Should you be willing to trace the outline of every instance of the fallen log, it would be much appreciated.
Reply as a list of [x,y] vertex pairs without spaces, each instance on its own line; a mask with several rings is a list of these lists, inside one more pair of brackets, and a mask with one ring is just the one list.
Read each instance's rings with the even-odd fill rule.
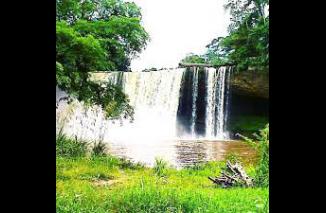
[[220,185],[223,187],[229,187],[237,185],[238,186],[244,186],[249,187],[253,185],[253,179],[248,176],[245,171],[239,163],[237,161],[234,165],[229,161],[228,160],[226,166],[227,166],[226,170],[225,170],[221,172],[221,176],[217,177],[208,177],[208,179],[212,181],[215,184]]

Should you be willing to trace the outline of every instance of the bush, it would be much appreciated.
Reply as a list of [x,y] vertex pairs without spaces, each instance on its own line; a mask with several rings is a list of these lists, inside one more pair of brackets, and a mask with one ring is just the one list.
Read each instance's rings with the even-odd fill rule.
[[230,161],[232,163],[240,162],[241,161],[241,157],[239,156],[240,155],[234,152],[232,152],[230,153],[226,156],[226,161]]
[[94,144],[94,145],[92,149],[92,156],[105,156],[107,155],[106,151],[107,153],[107,149],[106,144],[100,141],[101,142],[95,143]]
[[255,184],[259,186],[268,186],[269,184],[269,124],[267,124],[264,129],[260,130],[259,135],[255,134],[256,140],[256,141],[252,139],[245,137],[243,137],[247,143],[248,143],[254,147],[258,152],[259,161],[257,167],[256,166]]
[[56,139],[56,154],[57,156],[66,157],[81,157],[86,156],[87,153],[88,143],[84,141],[80,141],[76,139],[78,138],[73,139],[69,138],[60,131]]
[[139,162],[135,163],[128,159],[124,158],[119,158],[119,164],[118,162],[119,168],[124,169],[131,169],[133,170],[142,169],[146,166],[145,165]]
[[259,140],[258,144],[259,156],[260,161],[259,162],[256,173],[256,181],[258,185],[264,186],[268,186],[269,184],[269,125],[265,125],[267,126],[262,130],[260,131],[260,135],[257,136],[258,140]]

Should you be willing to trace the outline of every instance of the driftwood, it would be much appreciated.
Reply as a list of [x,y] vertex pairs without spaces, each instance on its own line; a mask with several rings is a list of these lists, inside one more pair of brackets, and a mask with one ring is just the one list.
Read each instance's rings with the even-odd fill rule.
[[227,161],[227,170],[221,172],[221,176],[219,177],[208,177],[208,179],[212,181],[214,183],[223,187],[228,187],[236,185],[245,186],[249,187],[253,185],[253,179],[248,176],[240,164],[238,163],[233,164],[229,161]]

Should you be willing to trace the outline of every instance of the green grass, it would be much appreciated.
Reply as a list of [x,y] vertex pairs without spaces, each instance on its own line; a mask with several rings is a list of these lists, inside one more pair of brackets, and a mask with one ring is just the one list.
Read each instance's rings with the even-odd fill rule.
[[[157,175],[157,170],[145,167],[140,165],[136,166],[130,163],[121,163],[124,162],[112,156],[102,157],[78,157],[70,158],[57,156],[57,178],[56,182],[57,196],[57,212],[150,212],[258,212],[267,212],[264,209],[268,196],[268,188],[236,188],[224,189],[216,187],[209,181],[207,177],[217,175],[225,165],[224,162],[210,162],[204,165],[178,170],[164,166],[164,176]],[[256,171],[253,166],[247,166],[246,170],[253,177]],[[99,185],[101,181],[108,184]],[[161,162],[156,163],[160,165],[165,164]]]
[[[172,168],[164,160],[157,158],[153,169],[140,164],[133,163],[125,159],[119,159],[105,153],[106,147],[101,143],[91,143],[79,141],[60,134],[57,138],[56,179],[56,205],[58,213],[65,212],[128,212],[133,213],[146,212],[222,212],[268,212],[268,198],[269,194],[268,187],[243,188],[237,187],[226,189],[217,187],[209,180],[207,176],[218,176],[225,166],[225,162],[209,162],[205,164],[199,164],[179,170]],[[254,165],[246,164],[245,168],[250,177],[254,177],[262,171],[257,170],[261,164]],[[236,160],[237,156],[229,156],[228,160]]]
[[89,143],[85,141],[70,138],[65,135],[60,131],[56,139],[56,155],[67,157],[79,157],[86,156],[88,149]]

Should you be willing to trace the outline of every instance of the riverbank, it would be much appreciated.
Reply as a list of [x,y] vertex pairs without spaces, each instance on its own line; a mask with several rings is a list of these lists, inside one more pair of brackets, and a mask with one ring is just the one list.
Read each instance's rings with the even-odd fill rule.
[[[178,170],[166,167],[164,162],[157,162],[155,168],[150,168],[111,156],[99,157],[63,157],[57,156],[56,163],[57,174],[56,175],[56,198],[57,212],[152,212],[262,212],[266,212],[266,206],[268,198],[268,187],[260,188],[235,188],[225,189],[216,187],[206,177],[218,175],[225,164],[223,161],[217,162],[210,162],[204,165]],[[246,165],[245,168],[250,176],[254,176],[255,170],[253,165]]]

